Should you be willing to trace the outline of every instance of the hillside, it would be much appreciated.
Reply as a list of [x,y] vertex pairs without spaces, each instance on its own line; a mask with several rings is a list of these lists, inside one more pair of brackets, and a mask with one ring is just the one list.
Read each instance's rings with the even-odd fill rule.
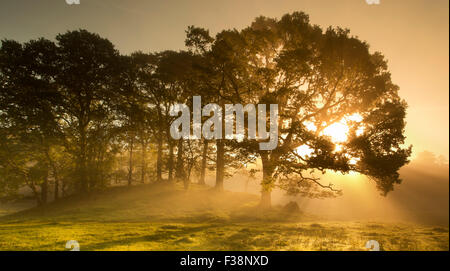
[[325,250],[365,250],[364,244],[369,240],[377,240],[385,250],[448,250],[449,235],[448,228],[403,224],[392,224],[362,221],[342,222],[326,221],[301,212],[275,207],[269,211],[263,212],[257,207],[258,197],[250,194],[234,192],[216,193],[208,187],[194,186],[187,192],[177,186],[159,185],[141,185],[132,187],[117,187],[85,198],[73,197],[52,203],[45,207],[34,208],[9,215],[0,218],[0,250],[65,250],[65,243],[70,240],[77,240],[82,250]]

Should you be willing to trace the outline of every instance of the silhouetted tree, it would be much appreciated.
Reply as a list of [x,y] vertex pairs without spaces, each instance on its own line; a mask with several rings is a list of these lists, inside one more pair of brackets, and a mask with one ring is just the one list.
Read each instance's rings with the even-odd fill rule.
[[[259,156],[263,165],[262,206],[270,206],[270,192],[277,184],[292,193],[300,193],[310,196],[332,196],[341,192],[330,185],[323,184],[310,171],[315,170],[322,172],[329,170],[345,173],[356,171],[368,176],[376,182],[383,195],[393,189],[393,185],[400,182],[397,170],[406,163],[412,148],[401,148],[404,141],[404,121],[406,104],[398,95],[398,87],[391,82],[386,62],[380,53],[370,53],[367,44],[349,35],[349,31],[338,28],[330,28],[323,32],[318,26],[310,25],[308,16],[298,12],[283,16],[280,20],[258,17],[251,26],[240,31],[224,31],[217,35],[211,48],[211,52],[220,63],[222,75],[219,88],[224,94],[220,98],[228,98],[230,102],[262,104],[279,104],[279,131],[277,148],[271,151],[260,150],[257,141],[244,141],[240,146]],[[324,128],[347,118],[350,129],[347,141],[337,143],[323,133]],[[298,151],[303,146],[312,151],[306,155]],[[361,121],[352,121],[348,119],[356,114],[361,117]]]
[[[398,96],[398,87],[392,83],[386,61],[380,52],[370,53],[368,44],[351,35],[348,30],[337,28],[322,29],[310,23],[307,14],[296,12],[277,19],[258,17],[247,29],[221,31],[213,38],[206,29],[188,26],[185,43],[189,51],[149,53],[136,52],[128,56],[121,56],[110,41],[85,30],[72,31],[56,36],[56,42],[40,39],[22,44],[4,39],[0,52],[0,194],[12,196],[23,186],[29,186],[41,204],[47,201],[49,186],[53,181],[55,199],[71,190],[84,193],[107,186],[113,177],[119,182],[123,179],[131,186],[140,165],[140,177],[142,184],[151,173],[147,156],[156,154],[156,181],[162,181],[165,173],[169,181],[180,180],[188,189],[193,169],[200,174],[199,183],[205,184],[206,169],[215,164],[217,190],[223,190],[224,180],[249,163],[262,162],[261,206],[270,207],[272,189],[277,186],[291,193],[311,197],[336,196],[342,192],[331,184],[325,184],[313,173],[331,171],[344,173],[358,172],[373,179],[384,196],[400,182],[398,170],[407,163],[412,147],[403,147],[406,103]],[[170,126],[176,117],[169,114],[171,105],[183,102],[193,109],[192,96],[202,96],[202,104],[215,103],[224,109],[226,104],[264,104],[269,109],[270,104],[277,104],[279,110],[277,146],[273,151],[259,149],[260,139],[243,141],[223,139],[190,141],[170,138]],[[345,139],[337,140],[325,132],[328,128],[343,121],[348,129]]]
[[[55,197],[59,196],[57,192],[59,182],[58,173],[51,150],[63,141],[57,112],[61,102],[55,82],[56,71],[56,47],[53,42],[43,39],[31,41],[22,45],[13,41],[3,40],[0,52],[0,69],[1,79],[0,110],[2,117],[0,124],[5,139],[11,141],[3,143],[4,150],[12,149],[21,150],[22,154],[12,152],[10,156],[4,156],[5,167],[12,166],[26,181],[35,194],[39,204],[45,204],[47,200],[49,183],[49,172],[51,171],[54,179],[55,187]],[[25,152],[27,157],[22,157]],[[41,195],[37,195],[40,189]]]

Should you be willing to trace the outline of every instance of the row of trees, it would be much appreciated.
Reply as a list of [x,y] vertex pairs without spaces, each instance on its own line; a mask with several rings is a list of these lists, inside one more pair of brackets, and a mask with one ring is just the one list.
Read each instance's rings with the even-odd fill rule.
[[[371,177],[384,194],[393,189],[393,185],[400,182],[397,170],[407,162],[411,148],[403,148],[406,104],[398,97],[398,87],[392,83],[385,60],[380,53],[370,53],[367,44],[340,28],[323,29],[310,23],[307,14],[298,12],[276,19],[260,17],[244,30],[225,30],[212,37],[206,29],[192,26],[186,30],[186,51],[170,51],[121,55],[108,40],[84,30],[72,31],[57,36],[55,42],[44,38],[23,43],[3,39],[0,51],[0,195],[13,197],[24,186],[30,187],[39,203],[45,203],[52,187],[54,198],[73,193],[87,193],[111,185],[114,181],[139,182],[164,182],[183,181],[186,189],[193,174],[204,184],[208,168],[215,172],[216,190],[222,190],[224,181],[235,169],[259,159],[262,163],[262,205],[270,207],[270,192],[275,186],[306,196],[333,196],[341,191],[323,183],[311,172],[331,170],[346,173],[354,171]],[[192,106],[193,95],[201,95],[203,105],[214,102],[222,107],[229,104],[278,104],[280,129],[277,148],[270,151],[259,150],[258,140],[173,140],[170,136],[170,125],[174,119],[169,113],[170,106],[179,102]],[[336,148],[336,143],[322,132],[327,126],[355,114],[361,115],[362,121],[353,121],[349,126],[348,140]],[[297,151],[306,145],[311,151],[306,155]]]

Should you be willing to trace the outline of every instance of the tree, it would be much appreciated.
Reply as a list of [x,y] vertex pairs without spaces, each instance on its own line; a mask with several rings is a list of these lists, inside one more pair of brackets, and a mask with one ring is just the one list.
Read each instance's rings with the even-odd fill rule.
[[[5,168],[14,169],[25,181],[35,194],[39,204],[45,204],[47,200],[49,183],[49,172],[51,171],[54,179],[55,187],[55,197],[59,196],[57,190],[59,182],[58,173],[51,150],[62,143],[62,137],[57,110],[61,103],[61,98],[58,94],[55,82],[56,71],[56,47],[53,42],[43,39],[29,41],[23,45],[14,41],[4,40],[0,52],[0,70],[2,86],[0,107],[2,118],[0,125],[5,140],[10,141],[3,144],[4,150],[12,150],[10,157],[4,156]],[[19,150],[27,155],[15,153],[13,150]],[[40,187],[41,195],[37,195],[38,191],[36,186]]]
[[[225,104],[238,102],[241,94],[238,90],[234,80],[230,80],[229,74],[239,73],[239,69],[243,67],[234,52],[241,45],[242,41],[241,37],[236,30],[228,30],[218,33],[215,38],[210,37],[209,32],[201,28],[190,26],[186,32],[187,36],[185,43],[189,50],[199,56],[196,67],[197,73],[196,81],[197,89],[196,94],[201,96],[204,103],[217,103],[221,108],[222,112],[225,112]],[[230,176],[230,171],[241,165],[236,159],[236,155],[232,153],[234,146],[224,139],[224,132],[222,129],[222,139],[215,139],[216,167],[216,172],[215,189],[219,191],[223,191],[223,185],[225,178]],[[206,166],[206,153],[202,162]],[[205,149],[206,151],[209,143],[205,143]],[[222,118],[222,127],[226,120]],[[201,170],[204,171],[205,167]]]
[[[296,12],[277,19],[260,17],[244,30],[224,30],[212,38],[207,30],[192,26],[188,28],[186,42],[189,51],[167,51],[147,54],[138,52],[122,57],[109,40],[84,30],[72,31],[56,36],[56,43],[41,39],[22,44],[12,41],[3,41],[0,51],[0,159],[1,193],[12,195],[21,185],[28,185],[41,203],[47,200],[49,184],[54,183],[56,199],[70,185],[80,194],[107,186],[112,176],[128,169],[124,177],[131,186],[136,174],[136,160],[140,158],[140,182],[145,182],[147,171],[147,150],[154,145],[156,150],[156,180],[160,182],[167,171],[168,181],[183,180],[186,189],[189,185],[192,168],[200,172],[200,184],[205,182],[206,169],[215,161],[217,190],[222,190],[225,179],[243,166],[260,159],[262,163],[262,207],[270,206],[272,189],[278,186],[291,193],[312,197],[326,197],[341,194],[340,190],[321,182],[314,172],[334,171],[343,173],[358,172],[374,180],[383,195],[394,189],[394,185],[400,183],[398,169],[407,163],[412,149],[404,146],[404,135],[406,103],[398,96],[398,86],[392,83],[386,61],[381,53],[369,51],[369,45],[341,28],[322,29],[310,23],[307,14]],[[270,137],[276,138],[276,149],[260,150],[261,139],[228,140],[223,138],[193,142],[170,138],[170,126],[176,117],[169,114],[171,106],[181,102],[193,109],[192,96],[202,96],[202,103],[216,103],[225,111],[226,104],[243,104],[278,105],[278,132]],[[267,130],[273,118],[269,113],[261,130]],[[338,137],[335,128],[340,125],[346,131]]]
[[[303,193],[309,196],[333,196],[341,191],[323,183],[310,172],[331,170],[343,173],[354,171],[368,176],[376,182],[378,188],[384,195],[393,189],[393,185],[400,182],[397,170],[407,162],[412,148],[401,148],[404,141],[404,121],[406,104],[398,95],[398,87],[392,83],[386,62],[380,53],[370,53],[368,44],[350,35],[348,30],[329,28],[325,31],[311,24],[307,15],[300,12],[284,15],[280,20],[258,17],[251,26],[240,31],[223,31],[216,36],[211,51],[217,60],[221,60],[222,76],[220,89],[232,96],[228,98],[236,103],[247,104],[278,104],[280,129],[277,147],[273,150],[259,150],[257,140],[244,140],[240,146],[261,159],[263,167],[261,206],[270,206],[270,192],[277,184],[293,193]],[[323,133],[326,128],[344,120],[349,129],[348,136],[342,143]],[[308,149],[310,153],[301,153],[302,148]],[[355,117],[361,118],[356,122]]]
[[117,93],[114,87],[114,80],[120,73],[119,54],[110,41],[97,35],[84,30],[78,30],[56,36],[58,59],[56,82],[59,92],[62,97],[63,103],[60,108],[60,113],[64,122],[64,131],[67,143],[66,148],[75,158],[78,186],[78,191],[87,192],[96,186],[96,182],[103,180],[104,174],[98,170],[108,172],[103,167],[111,163],[107,154],[112,154],[111,144],[113,140],[112,133],[116,128],[113,102],[117,100]]

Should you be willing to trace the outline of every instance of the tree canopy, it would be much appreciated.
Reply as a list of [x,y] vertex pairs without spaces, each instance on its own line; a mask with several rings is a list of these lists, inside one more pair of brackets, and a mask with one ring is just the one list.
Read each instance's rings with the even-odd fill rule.
[[[308,15],[295,11],[278,19],[259,17],[243,30],[223,30],[212,37],[207,29],[190,25],[186,31],[186,51],[167,51],[150,53],[136,52],[129,55],[121,55],[108,40],[85,30],[69,31],[56,37],[55,42],[44,38],[23,43],[3,39],[0,50],[0,195],[6,198],[14,196],[21,187],[30,187],[39,203],[46,203],[50,185],[54,190],[53,199],[73,193],[88,193],[124,180],[129,185],[138,182],[168,182],[183,181],[186,189],[193,175],[204,183],[206,171],[215,171],[217,189],[222,191],[224,179],[260,159],[262,166],[262,206],[270,206],[270,193],[276,186],[290,193],[311,197],[326,197],[339,195],[341,190],[321,181],[319,174],[328,171],[363,174],[375,182],[381,193],[385,195],[401,182],[398,170],[407,163],[412,148],[404,146],[406,104],[398,94],[399,87],[392,82],[386,59],[378,52],[371,52],[367,43],[350,34],[349,30],[337,27],[321,28],[310,23]],[[170,106],[182,102],[193,108],[192,96],[202,96],[202,104],[215,103],[224,108],[226,104],[277,104],[279,109],[277,147],[271,151],[259,149],[260,139],[226,140],[170,138],[170,126],[176,117],[169,115]],[[336,137],[336,126],[345,130],[342,137]]]

